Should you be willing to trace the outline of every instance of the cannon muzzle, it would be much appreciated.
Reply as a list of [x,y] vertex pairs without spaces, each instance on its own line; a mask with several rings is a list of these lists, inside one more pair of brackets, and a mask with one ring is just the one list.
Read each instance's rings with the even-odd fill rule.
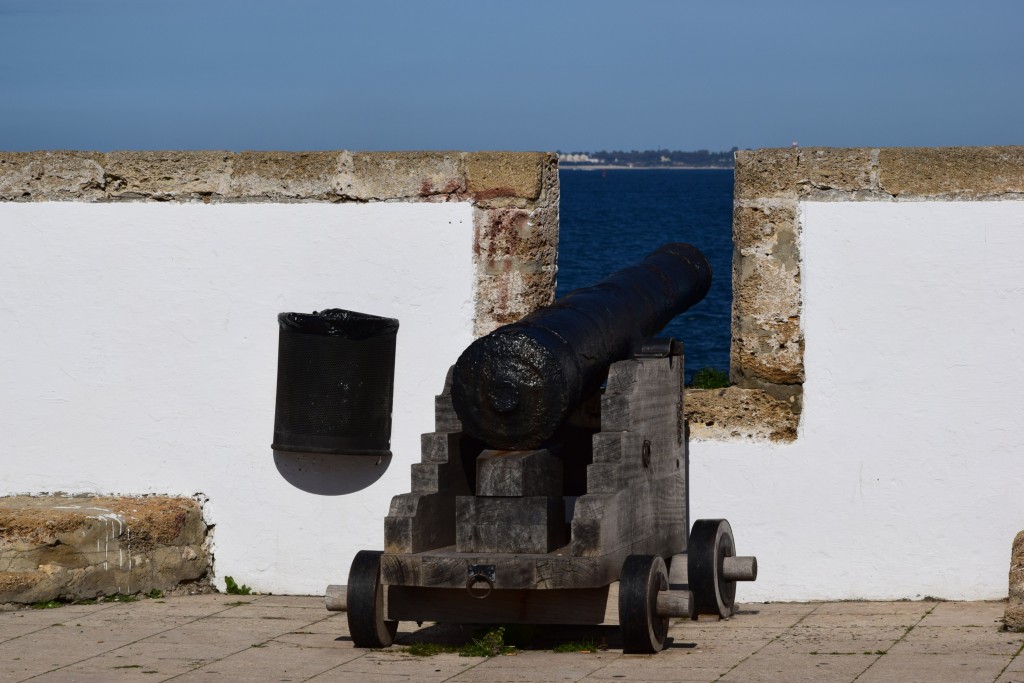
[[532,449],[549,440],[578,405],[601,386],[611,363],[625,359],[634,341],[656,334],[673,318],[702,300],[709,290],[712,271],[704,255],[692,245],[678,243],[662,246],[639,263],[616,272],[592,287],[575,290],[552,304],[471,343],[455,364],[452,387],[452,402],[465,432],[496,449]]

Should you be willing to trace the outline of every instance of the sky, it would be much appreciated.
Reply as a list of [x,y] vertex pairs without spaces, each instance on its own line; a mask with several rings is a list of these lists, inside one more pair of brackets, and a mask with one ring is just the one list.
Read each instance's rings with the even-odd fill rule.
[[276,0],[0,0],[0,150],[46,149],[408,150],[417,149],[585,151],[665,149],[689,150],[801,146],[919,146],[1024,144],[1024,0],[671,1],[651,0]]

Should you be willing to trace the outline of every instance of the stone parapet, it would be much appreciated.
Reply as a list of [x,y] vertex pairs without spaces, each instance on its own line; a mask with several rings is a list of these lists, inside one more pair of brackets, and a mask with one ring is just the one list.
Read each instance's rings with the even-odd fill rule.
[[[553,300],[557,258],[559,191],[556,154],[495,152],[362,152],[341,150],[309,152],[143,151],[87,152],[83,151],[0,152],[0,202],[84,202],[91,203],[160,202],[208,204],[245,203],[469,203],[473,214],[473,332],[480,336]],[[200,506],[188,499],[157,497],[114,498],[42,496],[0,498],[0,604],[84,599],[108,595],[170,590],[181,582],[203,581],[212,562]]]
[[687,389],[684,395],[684,410],[688,421],[690,437],[699,440],[730,441],[793,441],[796,437],[798,417],[786,402],[775,398],[759,389],[745,389],[734,387],[707,390]]
[[312,152],[138,151],[92,152],[70,151],[0,152],[0,201],[75,201],[92,202],[159,201],[216,203],[303,202],[471,202],[474,207],[474,257],[476,265],[474,332],[480,336],[553,300],[557,258],[559,192],[556,155],[547,153],[489,152],[354,152],[345,150]]
[[203,582],[210,569],[209,530],[203,518],[201,505],[194,499],[158,496],[136,497],[108,497],[46,495],[0,497],[0,604],[28,604],[52,600],[71,601],[121,594],[129,595],[154,591],[171,591],[181,584]]
[[741,388],[761,391],[786,403],[797,414],[801,413],[805,342],[801,321],[802,308],[800,203],[818,201],[963,201],[1024,199],[1024,147],[951,147],[943,148],[787,148],[737,152],[735,161],[733,295],[730,379]]

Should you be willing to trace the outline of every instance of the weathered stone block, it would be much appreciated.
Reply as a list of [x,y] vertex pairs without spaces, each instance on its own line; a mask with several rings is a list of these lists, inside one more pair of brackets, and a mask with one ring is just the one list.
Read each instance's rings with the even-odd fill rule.
[[735,181],[734,197],[738,200],[775,197],[784,198],[795,198],[797,194],[796,182],[798,151],[789,149],[764,149],[766,150],[743,151],[736,152],[734,173]]
[[171,589],[184,581],[196,581],[208,573],[210,564],[207,531],[199,504],[192,500],[157,496],[116,498],[79,496],[0,497],[0,565],[6,569],[0,576],[0,603],[30,603],[55,599],[70,600]]
[[506,207],[474,210],[474,250],[477,266],[475,335],[485,334],[500,325],[513,322],[540,306],[546,305],[553,300],[557,257],[557,210],[548,207],[529,210]]
[[233,199],[241,198],[263,200],[288,199],[327,199],[335,196],[334,188],[341,160],[341,152],[243,152],[233,156],[230,183],[230,194]]
[[107,194],[113,198],[143,198],[167,200],[185,200],[213,196],[223,196],[229,193],[232,153],[222,151],[168,151],[154,152],[118,151],[103,155]]
[[950,199],[968,199],[1012,193],[1024,193],[1024,147],[949,147],[945,148],[884,148],[879,151],[879,181],[881,189],[894,196],[939,197]]
[[466,154],[466,167],[469,192],[478,202],[499,197],[518,197],[535,201],[540,195],[542,184],[542,170],[551,155],[539,153],[478,152]]
[[1004,617],[1005,626],[1009,630],[1024,631],[1024,530],[1016,535],[1012,545],[1009,575],[1009,598]]
[[868,148],[800,148],[795,180],[803,193],[812,190],[838,190],[848,192],[857,192],[871,189],[872,181],[873,150]]
[[59,201],[63,200],[88,201],[104,198],[106,184],[103,167],[103,154],[88,152],[57,151],[53,152],[0,152],[0,201]]
[[555,271],[532,273],[511,270],[505,273],[479,277],[477,285],[477,298],[475,307],[474,336],[480,336],[486,334],[500,326],[517,321],[540,306],[550,302],[553,295],[555,280]]
[[741,259],[735,267],[731,361],[732,380],[743,385],[744,378],[753,377],[779,384],[792,384],[803,382],[803,335],[799,321],[801,306],[800,277],[798,268],[785,263],[788,259],[777,259],[769,257]]
[[435,195],[460,196],[466,192],[465,168],[461,154],[456,152],[357,152],[344,154],[335,186],[335,192],[345,197],[367,201],[430,197]]
[[773,397],[761,390],[731,387],[723,389],[706,390],[688,389],[684,395],[684,410],[689,426],[691,438],[697,440],[734,440],[788,442],[796,439],[799,417],[791,408],[788,402]]
[[790,269],[795,269],[799,263],[799,250],[797,240],[797,203],[789,200],[767,200],[755,203],[747,202],[736,205],[733,212],[733,235],[734,247],[742,259],[779,259]]

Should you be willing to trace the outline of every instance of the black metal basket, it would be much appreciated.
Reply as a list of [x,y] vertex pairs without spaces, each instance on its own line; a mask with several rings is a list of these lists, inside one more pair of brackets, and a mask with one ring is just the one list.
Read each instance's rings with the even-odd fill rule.
[[339,309],[329,309],[311,314],[279,313],[279,353],[273,449],[292,452],[381,456],[390,454],[396,339],[399,320]]

